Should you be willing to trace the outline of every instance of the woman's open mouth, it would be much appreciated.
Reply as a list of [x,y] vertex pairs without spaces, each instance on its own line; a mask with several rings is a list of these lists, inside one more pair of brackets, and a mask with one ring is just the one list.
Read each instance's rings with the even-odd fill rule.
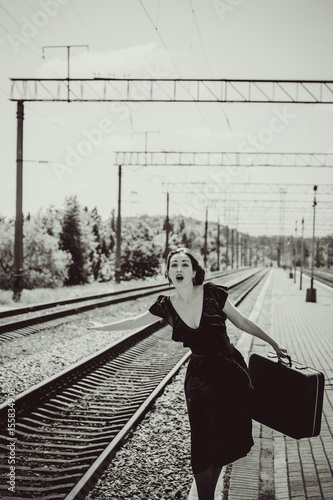
[[177,275],[176,278],[177,283],[178,282],[182,282],[184,278],[183,277],[182,275]]

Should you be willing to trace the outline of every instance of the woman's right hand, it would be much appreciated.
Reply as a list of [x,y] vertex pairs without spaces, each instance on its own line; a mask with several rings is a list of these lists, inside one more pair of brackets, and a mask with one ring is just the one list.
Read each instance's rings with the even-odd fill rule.
[[87,330],[101,330],[101,327],[103,327],[103,324],[98,322],[90,321],[88,322],[92,324],[92,326],[88,327],[87,326]]

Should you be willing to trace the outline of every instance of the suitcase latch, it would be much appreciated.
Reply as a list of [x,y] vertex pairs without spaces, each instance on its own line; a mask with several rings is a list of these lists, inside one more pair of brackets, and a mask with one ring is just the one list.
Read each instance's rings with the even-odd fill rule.
[[[290,367],[292,367],[292,361],[290,355],[286,356],[286,357],[288,361],[284,361],[284,359],[280,357],[278,360],[280,362],[289,366]],[[275,353],[270,352],[266,355],[270,358],[278,358],[277,354]]]

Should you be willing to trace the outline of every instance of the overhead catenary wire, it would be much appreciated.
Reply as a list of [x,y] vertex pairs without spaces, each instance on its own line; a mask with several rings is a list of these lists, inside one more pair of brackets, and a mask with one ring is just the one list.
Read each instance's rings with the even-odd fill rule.
[[[9,17],[21,28],[20,24],[18,22],[8,11],[4,6],[0,4],[0,8],[2,8]],[[17,34],[13,33],[6,28],[1,22],[0,25],[7,34],[7,38],[14,36],[17,36]],[[38,56],[38,53],[33,50],[29,45],[30,44],[26,43],[24,44],[24,48],[25,48],[34,54]],[[32,39],[32,40],[38,47],[38,43],[36,41]]]
[[[193,18],[197,29],[202,49],[211,78],[213,79],[213,75],[211,69],[210,64],[205,46],[203,40],[201,33],[201,32],[197,18],[193,5],[193,1],[189,0]],[[219,104],[219,108],[224,116],[224,117],[226,121],[233,141],[235,146],[235,144],[234,138],[229,118],[227,113],[224,109],[222,105],[222,103],[217,103]]]
[[[182,76],[173,58],[170,53],[170,52],[159,31],[159,30],[152,19],[149,13],[144,5],[142,0],[138,0],[141,5],[156,33],[166,52],[179,77],[180,78],[182,79]],[[198,111],[201,116],[207,127],[211,132],[213,137],[218,144],[219,148],[221,148],[221,146],[220,142],[212,130],[206,118],[199,107],[197,103],[195,103],[195,105]],[[189,88],[185,88],[183,84],[181,83],[182,87],[186,90],[186,92],[190,94]]]

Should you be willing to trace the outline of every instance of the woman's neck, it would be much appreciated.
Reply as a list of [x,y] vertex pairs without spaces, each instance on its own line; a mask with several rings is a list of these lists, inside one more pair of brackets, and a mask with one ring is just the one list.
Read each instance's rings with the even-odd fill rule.
[[177,290],[177,292],[178,298],[179,298],[185,303],[189,304],[194,297],[196,293],[195,287],[191,284],[183,288]]

